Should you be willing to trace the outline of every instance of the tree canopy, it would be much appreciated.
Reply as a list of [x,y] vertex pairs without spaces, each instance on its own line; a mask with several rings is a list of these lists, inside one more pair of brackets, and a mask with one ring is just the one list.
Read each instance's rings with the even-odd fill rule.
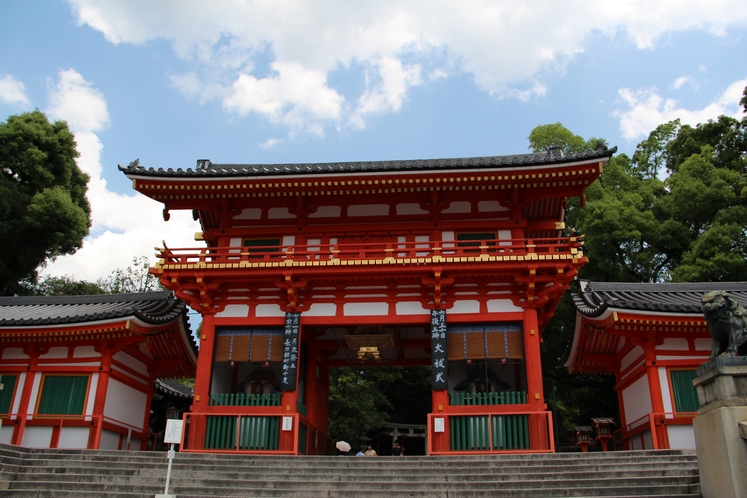
[[[740,120],[727,116],[720,117],[694,126],[684,125],[678,120],[661,124],[639,143],[633,155],[620,154],[609,161],[600,179],[586,190],[585,208],[581,209],[579,199],[571,199],[566,221],[569,228],[580,231],[585,237],[584,251],[591,261],[578,272],[582,279],[623,282],[655,282],[730,281],[747,280],[747,117]],[[558,412],[566,427],[588,420],[589,416],[612,415],[617,401],[612,388],[615,379],[589,375],[569,375],[561,363],[573,334],[575,317],[570,295],[565,294],[543,335],[543,371],[549,378],[545,388],[557,385]],[[535,128],[528,138],[534,151],[541,151],[550,144],[572,151],[585,141],[558,123]],[[747,87],[740,103],[747,114]],[[584,143],[590,147],[592,138]]]
[[0,246],[0,295],[12,293],[19,282],[25,279],[34,279],[37,268],[60,255],[73,253],[82,246],[83,239],[88,233],[91,224],[89,204],[86,195],[88,176],[79,169],[75,161],[78,155],[73,135],[64,121],[49,122],[43,112],[35,111],[8,117],[7,121],[0,123],[0,238],[3,242]]

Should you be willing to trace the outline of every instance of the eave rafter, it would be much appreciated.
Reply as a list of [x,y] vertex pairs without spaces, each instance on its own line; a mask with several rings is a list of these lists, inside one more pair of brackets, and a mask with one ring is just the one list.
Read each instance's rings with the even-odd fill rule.
[[306,176],[293,178],[277,177],[241,177],[181,179],[170,177],[142,177],[133,179],[133,187],[146,196],[166,204],[168,209],[194,209],[195,202],[249,198],[260,198],[291,197],[296,199],[308,196],[336,196],[396,194],[405,194],[421,192],[498,191],[532,191],[532,196],[538,198],[554,193],[561,196],[580,195],[601,173],[603,164],[594,162],[580,165],[502,171],[468,172],[421,172],[417,175],[401,173],[382,173],[357,176],[348,174],[342,175]]

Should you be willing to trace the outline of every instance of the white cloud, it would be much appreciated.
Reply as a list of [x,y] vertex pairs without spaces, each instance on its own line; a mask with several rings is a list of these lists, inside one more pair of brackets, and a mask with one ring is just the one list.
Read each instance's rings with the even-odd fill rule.
[[[358,100],[357,106],[349,121],[356,128],[365,128],[365,116],[399,111],[409,89],[422,83],[422,78],[421,74],[422,66],[418,64],[403,66],[400,60],[392,57],[385,57],[376,62],[376,73],[380,82],[368,88]],[[371,76],[369,74],[366,81],[370,83]]]
[[50,117],[67,121],[71,129],[83,132],[92,132],[101,131],[109,126],[109,118],[106,101],[101,93],[95,89],[75,70],[60,71],[57,82],[50,81],[49,86],[51,87],[49,113]]
[[681,76],[676,79],[669,88],[675,90],[680,89],[687,84],[696,89],[700,88],[696,80],[689,76]]
[[615,112],[615,116],[620,120],[620,126],[623,137],[627,140],[634,140],[646,136],[660,124],[679,118],[683,123],[692,125],[714,119],[720,115],[728,115],[738,118],[742,117],[742,109],[739,105],[743,90],[747,85],[747,78],[734,82],[720,95],[712,102],[701,109],[695,110],[689,110],[680,106],[677,100],[663,97],[659,94],[657,89],[632,90],[625,88],[619,90],[619,95],[627,105],[627,110]]
[[77,161],[80,168],[91,176],[87,196],[91,205],[93,225],[90,236],[85,239],[83,247],[74,254],[61,257],[47,266],[43,273],[53,275],[71,275],[77,278],[91,281],[107,276],[115,269],[130,266],[133,257],[149,256],[153,262],[154,245],[159,245],[164,238],[177,248],[195,245],[192,236],[200,228],[187,212],[174,212],[169,223],[162,221],[162,205],[139,194],[125,195],[109,191],[101,174],[100,152],[104,147],[96,133],[109,125],[109,116],[104,96],[73,69],[59,72],[57,80],[50,84],[50,106],[47,112],[51,119],[67,121],[74,134],[80,156]]
[[12,75],[6,75],[0,79],[0,102],[8,104],[19,105],[27,107],[30,106],[30,102],[26,94],[24,84],[19,79]]
[[282,124],[294,131],[305,130],[319,136],[323,135],[324,123],[340,119],[343,99],[335,90],[327,86],[326,76],[323,72],[305,69],[301,65],[275,62],[270,65],[277,74],[259,79],[247,74],[241,74],[233,86],[232,93],[223,100],[224,108],[242,115],[256,113],[265,116],[270,122]]
[[[742,0],[713,0],[706,8],[697,0],[621,0],[613,3],[606,0],[537,0],[529,3],[523,0],[433,0],[321,1],[288,0],[281,2],[270,0],[219,2],[184,0],[101,2],[97,0],[68,0],[81,23],[100,31],[110,42],[142,44],[155,39],[169,39],[177,55],[192,65],[192,71],[171,81],[189,99],[200,95],[200,100],[221,99],[225,110],[241,115],[254,112],[294,133],[303,130],[319,135],[326,126],[339,126],[341,122],[363,128],[370,116],[398,111],[413,88],[423,83],[423,77],[470,74],[479,87],[497,98],[533,99],[544,95],[553,76],[562,73],[570,61],[587,46],[593,34],[628,37],[639,49],[652,49],[663,35],[677,31],[704,30],[714,35],[724,35],[731,27],[747,27],[747,3]],[[345,95],[341,87],[330,84],[330,75],[353,68],[375,68],[376,83],[364,87],[357,95]],[[255,64],[268,58],[275,73],[268,77],[256,71]],[[295,84],[289,80],[293,74],[302,78]],[[311,92],[321,91],[316,102]]]

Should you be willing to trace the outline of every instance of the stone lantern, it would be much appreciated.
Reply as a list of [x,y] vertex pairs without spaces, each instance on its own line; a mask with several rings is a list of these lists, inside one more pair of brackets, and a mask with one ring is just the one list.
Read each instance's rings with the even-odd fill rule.
[[606,418],[602,417],[600,418],[592,418],[592,427],[596,432],[596,440],[601,444],[603,451],[607,451],[607,446],[610,439],[612,439],[612,426],[616,422],[611,418]]
[[592,442],[592,428],[589,426],[574,426],[574,432],[576,443],[574,443],[582,448],[582,452],[587,452],[588,447]]

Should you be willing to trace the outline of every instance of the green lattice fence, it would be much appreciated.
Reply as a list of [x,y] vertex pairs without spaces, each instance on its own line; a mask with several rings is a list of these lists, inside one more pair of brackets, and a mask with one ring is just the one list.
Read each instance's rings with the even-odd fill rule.
[[279,442],[280,416],[207,416],[207,423],[205,449],[237,450],[237,423],[239,427],[238,450],[277,450]]
[[450,432],[450,446],[452,451],[476,451],[529,449],[528,415],[461,416],[449,416]]

